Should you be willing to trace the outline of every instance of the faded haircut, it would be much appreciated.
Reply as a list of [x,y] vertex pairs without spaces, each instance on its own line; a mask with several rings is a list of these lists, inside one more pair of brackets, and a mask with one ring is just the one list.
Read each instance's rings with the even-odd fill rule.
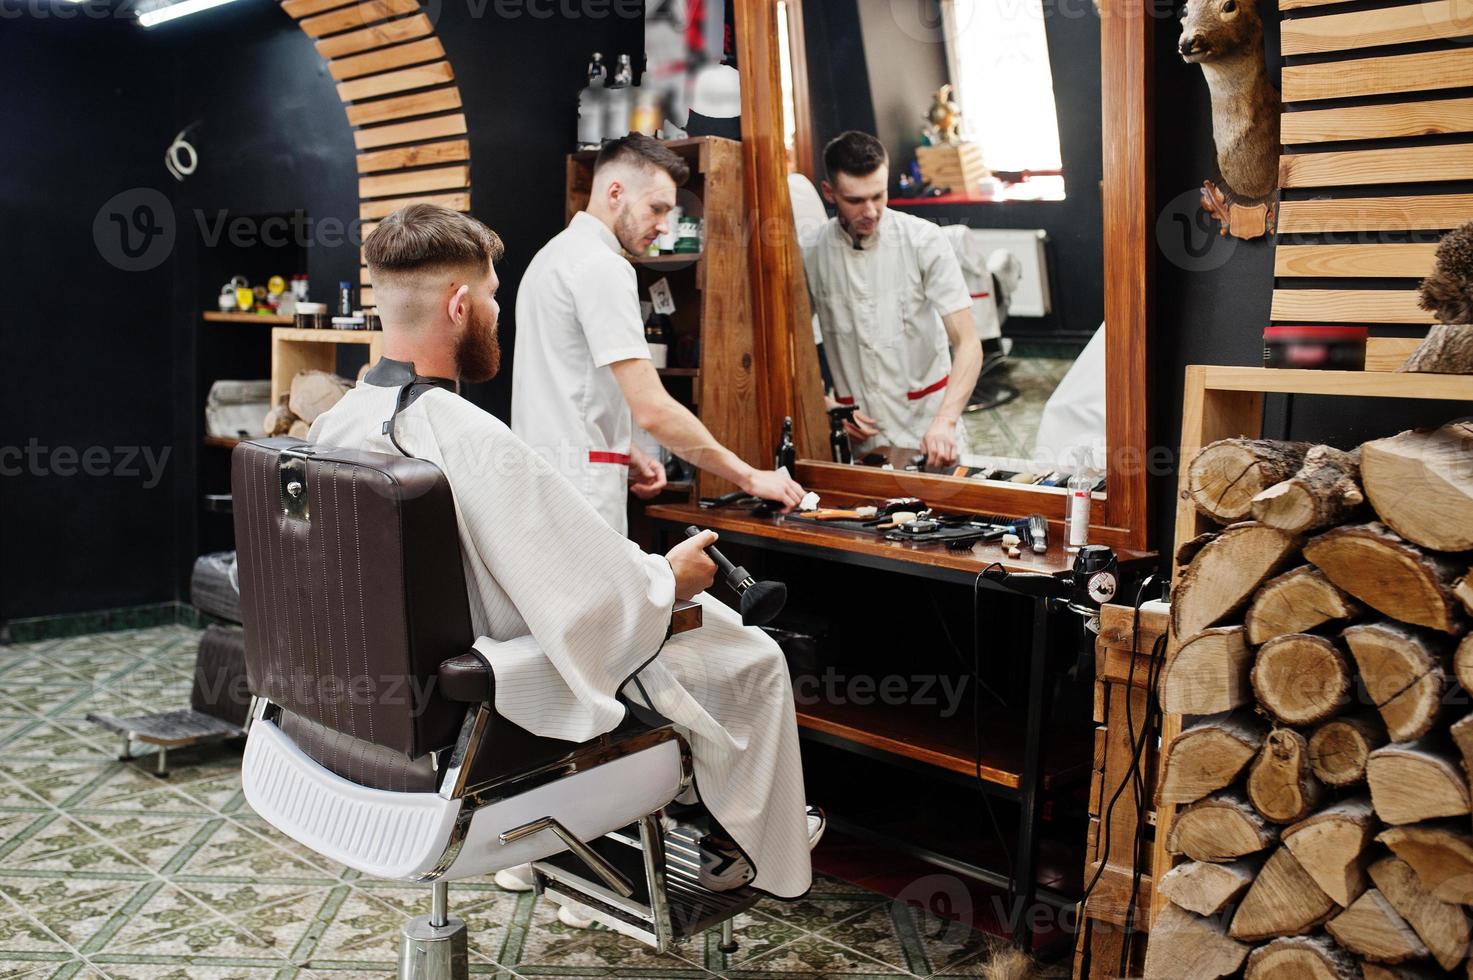
[[373,230],[364,243],[364,254],[372,277],[377,279],[381,272],[391,276],[425,271],[469,268],[484,269],[501,258],[504,248],[498,235],[477,219],[438,205],[419,203],[405,206],[389,215]]
[[614,164],[629,164],[643,169],[663,171],[669,175],[677,187],[684,185],[690,174],[689,166],[675,153],[660,141],[642,133],[634,132],[626,136],[605,142],[599,151],[594,166],[595,175],[606,166]]
[[833,139],[824,147],[823,158],[827,177],[832,182],[840,172],[853,177],[865,177],[875,172],[879,167],[888,163],[888,155],[883,145],[874,135],[852,130],[843,133]]

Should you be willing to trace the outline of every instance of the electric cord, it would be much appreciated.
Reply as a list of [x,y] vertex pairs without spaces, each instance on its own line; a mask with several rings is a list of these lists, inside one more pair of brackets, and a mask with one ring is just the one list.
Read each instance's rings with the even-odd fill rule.
[[[1003,567],[997,562],[992,562],[980,571],[975,579],[972,609],[973,615],[973,661],[972,670],[974,677],[980,678],[980,623],[981,583],[986,572],[995,567]],[[982,746],[979,699],[981,684],[979,679],[972,688],[972,700],[975,776],[979,784],[984,784],[981,770]],[[985,788],[981,795],[982,800],[1005,860],[1009,882],[1014,880],[1014,865],[1012,853]]]
[[[1140,850],[1144,842],[1146,826],[1144,792],[1144,776],[1141,771],[1141,764],[1150,734],[1159,724],[1159,706],[1155,694],[1166,637],[1163,633],[1153,644],[1152,659],[1147,669],[1147,706],[1140,732],[1133,740],[1130,767],[1104,808],[1101,829],[1105,843],[1094,875],[1084,890],[1079,903],[1079,916],[1082,923],[1088,900],[1099,883],[1108,864],[1112,840],[1110,834],[1115,808],[1127,785],[1131,786],[1137,813],[1132,891],[1127,907],[1127,941],[1123,944],[1121,975],[1126,973],[1125,959],[1130,955],[1128,938],[1132,927],[1141,871]],[[1154,574],[1142,581],[1135,598],[1131,658],[1126,680],[1127,693],[1133,686],[1139,650],[1140,616],[1146,588],[1158,577]],[[1126,732],[1136,731],[1128,692],[1126,698]],[[1104,715],[1108,719],[1114,685],[1106,685]],[[1082,968],[1087,975],[1091,951],[1086,944]]]

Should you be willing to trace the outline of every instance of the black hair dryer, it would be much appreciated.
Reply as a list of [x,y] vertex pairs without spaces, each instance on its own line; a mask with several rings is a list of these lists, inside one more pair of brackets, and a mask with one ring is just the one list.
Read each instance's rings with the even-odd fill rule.
[[[749,626],[758,626],[768,623],[780,614],[786,603],[787,590],[784,583],[773,581],[755,581],[744,567],[735,565],[713,545],[705,549],[724,577],[726,582],[738,595],[743,624]],[[688,538],[701,534],[701,529],[695,526],[688,526],[685,533]]]
[[983,571],[983,577],[1020,594],[1063,601],[1068,609],[1080,615],[1088,631],[1097,634],[1099,630],[1099,610],[1102,605],[1113,601],[1118,591],[1118,560],[1112,549],[1104,545],[1085,545],[1076,555],[1070,577],[1063,578],[1037,573],[1010,573],[1000,565],[994,564]]

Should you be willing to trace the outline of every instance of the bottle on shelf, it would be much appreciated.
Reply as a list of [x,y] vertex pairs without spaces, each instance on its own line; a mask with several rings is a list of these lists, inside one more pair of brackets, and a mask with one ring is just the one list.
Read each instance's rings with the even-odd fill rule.
[[645,337],[650,350],[652,364],[656,369],[667,368],[671,333],[668,315],[653,311],[652,304],[642,303],[641,306],[650,308],[645,323]]
[[775,454],[775,468],[780,469],[785,467],[790,475],[794,472],[796,461],[796,448],[793,438],[793,424],[791,416],[785,416],[779,442]]
[[579,94],[578,111],[577,144],[580,150],[597,149],[602,141],[605,116],[607,73],[601,53],[593,52],[587,71],[586,85]]
[[604,139],[617,139],[629,133],[632,108],[632,68],[629,55],[621,53],[618,57],[616,68],[604,91],[604,122],[602,135]]
[[1090,453],[1087,448],[1081,447],[1075,451],[1073,472],[1067,483],[1068,490],[1066,520],[1066,551],[1070,553],[1077,552],[1088,544],[1092,492],[1098,478],[1091,467]]
[[353,289],[350,281],[340,281],[338,295],[338,316],[349,317],[354,314]]

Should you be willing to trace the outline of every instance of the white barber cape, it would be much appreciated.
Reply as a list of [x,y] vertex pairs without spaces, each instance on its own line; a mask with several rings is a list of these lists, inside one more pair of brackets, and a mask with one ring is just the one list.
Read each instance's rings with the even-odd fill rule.
[[[877,421],[880,435],[856,448],[860,453],[881,445],[918,448],[945,396],[951,364],[948,339],[940,317],[971,308],[972,300],[953,250],[939,226],[911,214],[885,209],[874,233],[856,246],[837,218],[831,218],[812,244],[803,249],[805,269],[839,403],[854,404]],[[964,451],[961,426],[958,422],[958,446]]]
[[[477,650],[494,669],[497,713],[538,735],[582,742],[617,726],[626,712],[615,696],[633,676],[624,693],[673,721],[692,746],[696,792],[756,868],[755,887],[781,898],[802,895],[811,884],[804,792],[792,693],[782,653],[763,632],[742,627],[736,613],[703,594],[704,626],[665,641],[674,595],[674,578],[665,558],[646,554],[608,524],[575,487],[496,418],[449,391],[432,387],[408,403],[397,418],[393,433],[405,452],[439,465],[453,491]],[[311,426],[310,440],[333,446],[396,454],[383,423],[393,415],[400,382],[375,384],[386,376],[377,369]],[[409,366],[387,363],[409,377]]]
[[651,357],[641,321],[636,275],[610,228],[586,212],[577,212],[568,226],[537,253],[521,279],[516,306],[511,418],[513,431],[568,478],[594,505],[614,529],[627,534],[628,463],[633,427],[631,411],[609,365],[620,360]]

